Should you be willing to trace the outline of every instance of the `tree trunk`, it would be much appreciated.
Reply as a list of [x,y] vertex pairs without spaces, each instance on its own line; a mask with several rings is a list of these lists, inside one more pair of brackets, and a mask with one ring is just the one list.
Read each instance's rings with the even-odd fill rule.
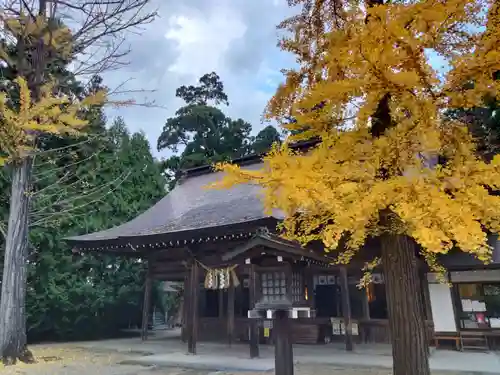
[[428,344],[426,340],[426,326],[423,314],[422,300],[420,296],[421,289],[414,243],[411,238],[401,235],[385,235],[381,237],[382,257],[385,276],[389,323],[392,344],[393,362],[393,375],[429,375]]
[[26,347],[26,320],[25,305],[27,274],[29,208],[30,198],[28,194],[30,186],[30,180],[32,169],[32,159],[26,158],[20,162],[12,164],[12,180],[8,227],[5,248],[2,286],[0,304],[0,356],[5,365],[15,364],[18,359],[24,362],[33,362],[33,357]]

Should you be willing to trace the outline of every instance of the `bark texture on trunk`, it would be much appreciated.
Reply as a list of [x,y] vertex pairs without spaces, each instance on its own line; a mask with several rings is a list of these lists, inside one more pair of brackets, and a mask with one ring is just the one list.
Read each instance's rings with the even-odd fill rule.
[[13,364],[20,360],[24,362],[34,362],[33,355],[27,350],[25,300],[26,294],[27,274],[29,207],[30,199],[28,193],[30,186],[30,180],[32,168],[31,160],[27,158],[22,161],[12,165],[12,179],[10,205],[8,227],[6,240],[0,306],[0,356],[4,364],[8,365]]
[[391,337],[393,358],[393,375],[430,375],[428,355],[428,343],[426,339],[426,326],[423,312],[422,301],[420,297],[421,289],[414,243],[411,238],[401,235],[385,235],[381,237],[382,257],[385,276],[389,324]]

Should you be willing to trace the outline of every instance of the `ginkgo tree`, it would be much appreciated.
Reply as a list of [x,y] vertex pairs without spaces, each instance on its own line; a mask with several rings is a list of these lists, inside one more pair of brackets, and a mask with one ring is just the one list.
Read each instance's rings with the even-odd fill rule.
[[153,20],[157,12],[145,10],[151,0],[75,0],[70,2],[59,0],[43,0],[27,1],[9,0],[3,2],[0,8],[2,39],[0,46],[0,60],[2,67],[9,70],[12,82],[2,82],[1,91],[5,93],[1,98],[0,111],[0,154],[11,175],[11,188],[8,226],[6,235],[0,311],[0,357],[4,364],[13,364],[19,359],[26,362],[34,361],[26,345],[26,318],[25,305],[30,201],[33,194],[31,180],[34,160],[39,152],[37,147],[46,134],[56,135],[68,133],[76,136],[87,123],[80,118],[80,111],[85,111],[89,106],[102,105],[107,92],[99,92],[82,100],[61,96],[60,83],[51,74],[56,64],[71,65],[73,74],[94,74],[119,67],[128,51],[121,48],[127,31]]
[[[284,21],[280,27],[290,32],[281,43],[283,49],[296,55],[300,67],[286,71],[286,79],[269,103],[266,113],[296,134],[266,156],[262,170],[250,171],[225,163],[216,167],[227,172],[219,188],[250,181],[264,187],[266,207],[282,209],[286,217],[282,225],[283,235],[303,243],[322,240],[325,250],[337,254],[340,262],[347,263],[360,251],[368,238],[378,238],[382,264],[385,275],[395,375],[429,375],[426,328],[421,305],[417,258],[425,259],[432,270],[442,272],[438,256],[457,248],[488,263],[492,254],[486,235],[500,232],[500,197],[494,193],[500,189],[500,155],[487,163],[477,155],[474,140],[467,130],[467,124],[444,115],[449,109],[478,107],[485,96],[499,97],[500,85],[495,76],[500,69],[500,2],[491,0],[407,0],[403,1],[361,0],[330,1],[294,0],[289,5],[302,5],[301,14]],[[321,142],[306,153],[299,154],[289,147],[290,141],[315,137]],[[428,56],[439,56],[450,68],[444,72],[434,67]]]
[[14,362],[18,357],[26,361],[31,361],[29,352],[25,350],[26,340],[25,315],[18,312],[24,310],[26,288],[26,263],[28,255],[27,239],[30,198],[32,194],[31,187],[31,173],[36,151],[37,138],[42,134],[64,135],[66,134],[77,135],[88,122],[78,117],[79,112],[93,105],[102,105],[107,94],[103,91],[87,97],[83,100],[74,102],[67,97],[54,95],[54,84],[48,84],[40,87],[38,100],[34,101],[26,81],[22,76],[15,79],[19,93],[17,102],[12,102],[6,93],[0,93],[0,149],[2,153],[0,163],[11,169],[12,180],[8,226],[5,245],[4,264],[0,310],[0,324],[3,328],[0,332],[0,351],[6,364]]
[[0,154],[0,165],[13,164],[33,155],[36,151],[36,139],[38,135],[45,133],[57,135],[79,135],[81,131],[89,122],[78,117],[79,112],[94,105],[100,105],[104,103],[106,98],[106,91],[100,91],[94,95],[88,96],[81,101],[73,101],[66,95],[54,95],[54,84],[47,84],[41,87],[39,100],[34,102],[25,78],[18,76],[15,80],[19,93],[18,103],[13,103],[6,93],[0,93],[0,114],[1,118],[0,139],[0,150],[4,155]]
[[[29,215],[31,190],[31,179],[33,163],[36,153],[38,136],[45,134],[76,134],[87,122],[78,118],[78,112],[95,104],[102,105],[106,95],[104,91],[80,101],[73,101],[66,96],[58,95],[55,84],[42,84],[48,79],[36,72],[45,67],[34,65],[35,69],[31,70],[19,62],[27,62],[26,56],[17,56],[20,73],[26,72],[26,76],[18,75],[14,82],[14,86],[0,94],[0,163],[11,170],[11,190],[8,225],[5,242],[4,264],[0,305],[0,354],[5,364],[13,363],[19,358],[27,362],[32,361],[31,354],[26,348],[26,316],[23,312],[25,307],[28,248]],[[47,50],[62,57],[68,54],[71,35],[66,27],[50,27],[47,19],[41,14],[35,17],[25,15],[3,18],[4,27],[23,43],[21,48],[27,53],[30,38],[39,41]],[[3,49],[1,54],[4,61],[14,64],[7,52]],[[37,53],[35,49],[32,53],[34,57]]]

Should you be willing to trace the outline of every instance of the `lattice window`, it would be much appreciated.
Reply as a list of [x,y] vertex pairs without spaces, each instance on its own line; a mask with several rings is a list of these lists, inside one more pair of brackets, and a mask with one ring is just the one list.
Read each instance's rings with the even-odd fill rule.
[[303,278],[301,273],[293,273],[292,276],[292,302],[300,302],[305,299],[304,294],[304,287]]
[[264,301],[270,301],[282,298],[286,295],[286,276],[284,271],[277,271],[273,272],[265,272],[261,274],[262,295]]

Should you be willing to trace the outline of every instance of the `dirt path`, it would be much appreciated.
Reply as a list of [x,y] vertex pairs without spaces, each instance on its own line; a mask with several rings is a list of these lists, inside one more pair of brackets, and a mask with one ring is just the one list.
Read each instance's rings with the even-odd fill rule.
[[[29,365],[23,364],[7,367],[0,366],[0,375],[217,375],[267,375],[274,374],[274,371],[268,373],[246,372],[239,372],[234,374],[223,372],[215,372],[174,368],[152,368],[119,364],[124,360],[138,354],[111,352],[73,347],[62,344],[35,346],[31,348],[39,363]],[[352,369],[321,365],[297,365],[295,369],[295,375],[390,375],[390,370],[372,369]],[[432,375],[446,375],[436,373]]]

